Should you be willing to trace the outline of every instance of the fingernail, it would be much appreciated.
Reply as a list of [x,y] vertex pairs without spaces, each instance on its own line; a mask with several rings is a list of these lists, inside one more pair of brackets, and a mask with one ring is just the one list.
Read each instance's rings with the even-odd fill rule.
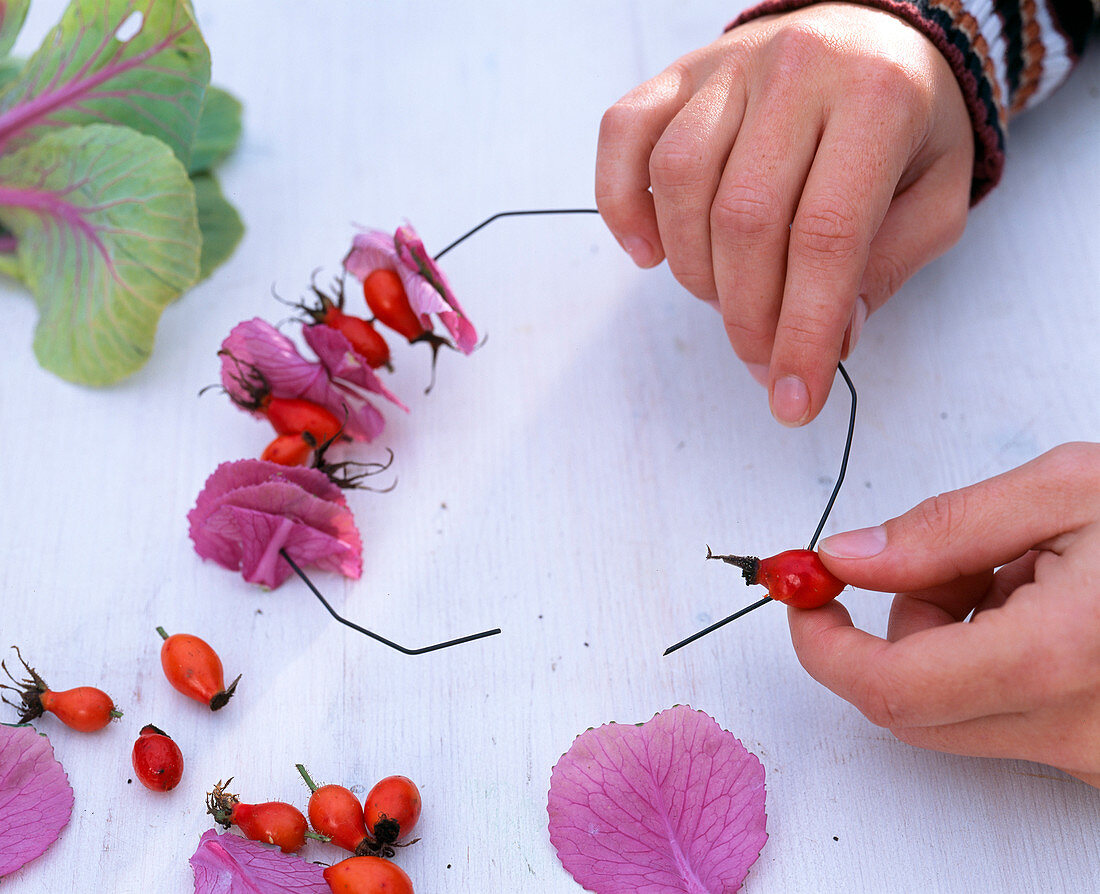
[[652,261],[654,254],[652,246],[643,238],[636,236],[628,236],[623,239],[622,243],[623,247],[635,263],[641,266],[648,266]]
[[771,403],[773,414],[778,421],[789,426],[795,426],[800,424],[807,414],[810,400],[808,390],[804,382],[799,377],[788,375],[780,378],[775,384],[772,392]]
[[868,316],[868,307],[864,296],[859,296],[856,301],[850,325],[850,332],[848,346],[848,353],[854,350],[859,339],[864,324]]
[[847,559],[859,559],[873,557],[882,552],[887,542],[885,526],[877,526],[859,529],[830,536],[821,541],[818,545],[820,551],[836,558]]
[[769,367],[763,364],[747,363],[746,366],[753,378],[762,386],[766,388],[768,384]]

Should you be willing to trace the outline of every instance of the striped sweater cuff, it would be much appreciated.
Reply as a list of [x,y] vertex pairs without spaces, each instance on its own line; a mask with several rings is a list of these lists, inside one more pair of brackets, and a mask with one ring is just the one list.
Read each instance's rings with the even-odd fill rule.
[[[1006,124],[1013,114],[1042,100],[1065,78],[1081,51],[1096,14],[1092,4],[1100,0],[853,0],[858,3],[887,11],[910,23],[928,37],[948,61],[962,90],[974,129],[975,155],[970,202],[976,203],[998,183],[1004,167]],[[741,14],[728,28],[761,16],[784,12],[811,5],[815,0],[767,0]]]

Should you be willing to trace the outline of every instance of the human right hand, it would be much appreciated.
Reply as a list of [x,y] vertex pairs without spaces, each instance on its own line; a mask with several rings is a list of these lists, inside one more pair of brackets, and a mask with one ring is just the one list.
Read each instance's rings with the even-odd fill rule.
[[812,676],[907,744],[966,755],[1026,759],[1051,765],[1100,788],[1100,443],[1062,445],[1017,469],[972,486],[935,497],[881,526],[835,535],[819,543],[820,556],[831,572],[856,587],[896,592],[885,640],[854,627],[847,611],[837,601],[812,610],[788,609],[793,645],[804,667]]
[[850,351],[868,314],[883,304],[912,273],[947,249],[961,234],[968,212],[974,153],[972,129],[959,84],[942,54],[917,29],[888,13],[851,3],[825,3],[750,21],[678,61],[622,98],[606,111],[601,125],[596,166],[596,201],[606,224],[638,265],[649,268],[667,257],[671,271],[688,291],[720,308],[732,348],[769,392],[773,416],[787,425],[802,425],[815,417],[826,401],[838,361]]

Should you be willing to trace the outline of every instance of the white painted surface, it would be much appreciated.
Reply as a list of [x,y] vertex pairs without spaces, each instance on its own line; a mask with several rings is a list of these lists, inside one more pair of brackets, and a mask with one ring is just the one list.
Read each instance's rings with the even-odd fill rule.
[[[427,353],[399,351],[395,384],[413,412],[389,415],[398,489],[350,497],[365,541],[363,580],[314,577],[340,610],[383,634],[414,645],[501,625],[501,637],[419,658],[400,656],[336,624],[297,581],[266,594],[193,554],[184,515],[217,462],[260,453],[264,428],[201,387],[217,380],[217,344],[239,319],[286,315],[269,293],[298,294],[317,265],[337,265],[356,222],[390,228],[408,217],[436,248],[499,209],[590,204],[596,128],[603,109],[627,89],[717,33],[737,5],[579,2],[197,4],[219,82],[246,101],[244,145],[220,174],[250,229],[233,260],[165,313],[152,363],[124,385],[98,392],[71,386],[38,369],[31,352],[34,305],[16,286],[3,287],[6,346],[0,392],[1,645],[16,643],[56,687],[95,683],[112,692],[127,716],[91,737],[42,721],[77,791],[74,819],[48,854],[0,883],[4,892],[190,892],[188,859],[204,829],[203,793],[231,774],[245,799],[307,799],[292,765],[304,761],[317,779],[363,787],[394,771],[419,780],[426,801],[420,842],[398,858],[421,892],[577,892],[547,841],[545,801],[550,769],[577,733],[610,720],[640,721],[677,702],[707,711],[761,757],[767,771],[769,841],[745,884],[746,892],[1092,891],[1100,864],[1100,793],[1043,766],[930,754],[898,743],[805,676],[791,651],[782,610],[762,610],[668,659],[663,647],[754,598],[731,569],[703,561],[706,542],[723,551],[772,552],[807,540],[836,474],[848,405],[842,387],[809,429],[789,432],[771,421],[761,392],[730,353],[716,315],[684,294],[666,271],[637,272],[594,217],[498,222],[448,257],[445,267],[488,343],[470,359],[442,356],[436,390],[426,397]],[[849,480],[826,531],[877,523],[930,495],[998,473],[1068,439],[1100,439],[1100,227],[1100,59],[1092,59],[1042,108],[1014,125],[1006,182],[974,212],[962,244],[914,279],[869,325],[849,368],[861,395]],[[208,637],[242,681],[236,700],[216,716],[181,698],[161,678],[155,625]],[[170,731],[187,755],[185,781],[167,796],[128,783],[130,743],[146,721]],[[859,592],[844,599],[861,622],[881,632],[888,598]],[[64,4],[38,0],[24,38],[36,43]],[[335,850],[311,844],[307,858],[335,860]]]

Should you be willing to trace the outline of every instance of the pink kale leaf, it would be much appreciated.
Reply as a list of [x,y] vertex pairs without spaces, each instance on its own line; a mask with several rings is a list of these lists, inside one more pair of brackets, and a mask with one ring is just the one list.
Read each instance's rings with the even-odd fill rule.
[[41,855],[58,837],[70,818],[74,802],[73,790],[61,765],[55,758],[49,740],[29,726],[13,727],[0,725],[0,877],[12,872]]
[[288,467],[261,460],[248,459],[221,464],[207,481],[188,517],[191,537],[200,556],[210,559],[231,570],[240,571],[247,581],[276,589],[294,572],[279,551],[284,549],[299,567],[313,566],[357,579],[362,572],[362,543],[354,519],[339,488],[321,472],[314,469]]
[[478,334],[458,301],[446,277],[411,225],[405,224],[392,235],[378,230],[364,230],[354,236],[352,246],[344,260],[345,270],[362,282],[374,271],[380,269],[394,270],[401,279],[410,307],[427,331],[432,329],[431,315],[436,314],[454,339],[458,349],[468,355],[477,347]]
[[323,876],[323,867],[310,863],[295,855],[282,853],[279,849],[251,841],[231,833],[220,834],[212,829],[203,834],[196,851],[189,861],[194,873],[195,894],[302,894],[332,894]]
[[[343,434],[354,440],[370,441],[380,434],[386,424],[382,414],[360,392],[335,378],[335,372],[321,362],[309,360],[302,356],[294,342],[270,324],[259,318],[253,318],[234,327],[221,345],[221,381],[228,394],[240,406],[248,407],[260,393],[268,393],[275,398],[303,398],[328,409],[343,425]],[[379,382],[370,388],[398,403]]]
[[766,841],[764,771],[759,760],[707,714],[679,705],[640,725],[608,724],[581,734],[552,771],[548,803],[550,838],[564,866],[583,887],[598,894],[725,894],[737,890]]

